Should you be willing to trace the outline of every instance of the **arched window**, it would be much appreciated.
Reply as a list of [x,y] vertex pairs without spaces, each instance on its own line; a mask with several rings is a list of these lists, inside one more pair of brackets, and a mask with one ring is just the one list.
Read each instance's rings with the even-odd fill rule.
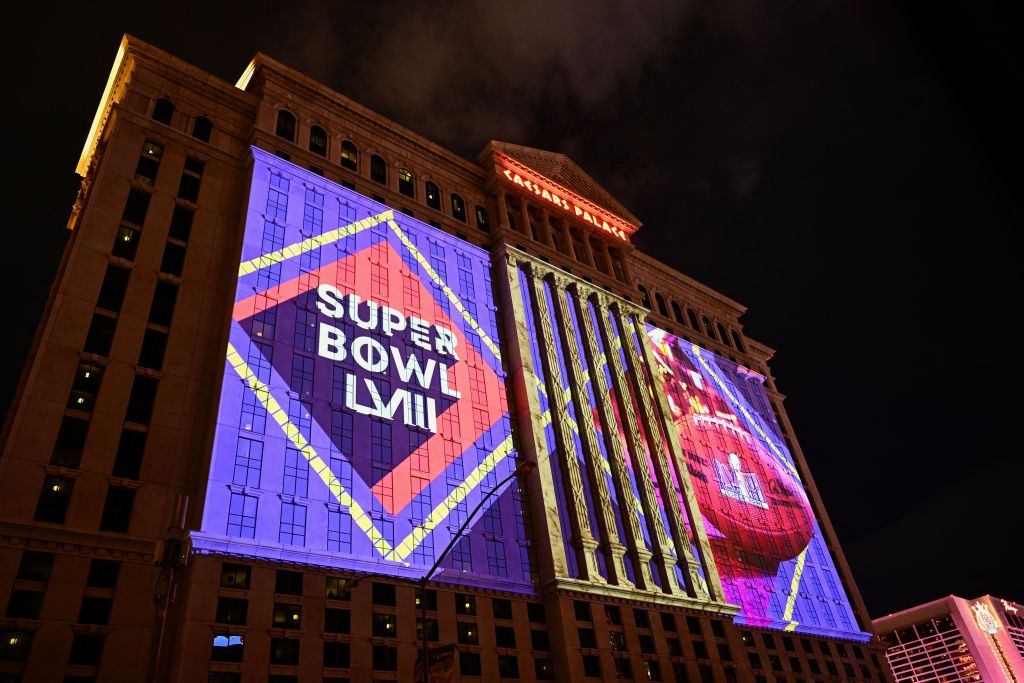
[[169,100],[165,98],[161,98],[156,101],[152,115],[153,120],[167,125],[171,124],[175,108],[174,104]]
[[731,329],[731,334],[735,347],[742,353],[746,353],[746,351],[740,335],[735,329]]
[[693,310],[689,308],[686,309],[687,318],[689,322],[692,329],[700,333],[701,328],[697,318]]
[[646,287],[642,284],[638,284],[638,288],[642,296],[642,305],[650,310],[652,307],[648,291]]
[[387,185],[387,163],[383,158],[377,155],[371,155],[371,161],[370,176],[372,180],[383,185]]
[[702,316],[701,319],[703,323],[703,328],[707,336],[715,340],[715,332],[712,324],[710,320],[707,316]]
[[671,305],[674,317],[676,321],[680,324],[685,326],[686,324],[685,318],[679,305],[675,300],[671,300]]
[[434,182],[427,181],[425,185],[426,202],[429,207],[440,211],[441,207],[440,192],[438,187]]
[[478,229],[485,232],[489,232],[489,218],[487,210],[482,205],[475,205],[475,216]]
[[464,200],[460,195],[453,193],[451,196],[451,205],[453,217],[463,222],[466,222],[466,213]]
[[412,174],[408,169],[400,168],[398,171],[398,184],[400,193],[413,199],[415,195],[414,186],[414,178]]
[[663,297],[659,292],[655,292],[655,298],[659,313],[664,316],[668,318],[668,310],[665,301]]
[[287,140],[294,142],[296,129],[296,117],[288,111],[283,109],[278,112],[276,131],[276,135]]
[[344,167],[353,171],[357,171],[358,163],[358,150],[354,143],[348,140],[344,140],[341,145],[340,164]]
[[513,231],[517,230],[515,218],[511,211],[507,211],[507,218],[509,226]]
[[200,116],[194,120],[192,132],[192,136],[195,138],[205,142],[209,142],[211,138],[213,125],[211,120],[208,117]]
[[323,128],[314,125],[310,128],[309,149],[313,153],[323,157],[327,156],[328,138],[327,132]]
[[732,346],[724,327],[721,323],[716,323],[719,338],[722,342],[728,346]]

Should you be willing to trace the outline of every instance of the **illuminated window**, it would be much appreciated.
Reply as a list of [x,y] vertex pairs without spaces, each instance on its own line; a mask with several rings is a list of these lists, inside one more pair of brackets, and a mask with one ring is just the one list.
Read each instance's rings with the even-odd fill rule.
[[239,589],[248,589],[249,585],[250,567],[245,565],[230,563],[223,563],[221,572],[220,587]]
[[479,644],[479,630],[475,622],[469,622],[459,621],[457,624],[457,633],[458,643],[462,644],[475,645]]
[[387,163],[383,158],[377,155],[372,155],[370,161],[370,177],[373,181],[386,186],[388,181],[387,176]]
[[109,487],[101,518],[99,528],[104,531],[120,533],[127,533],[134,504],[136,491],[128,488]]
[[152,115],[152,119],[160,123],[167,125],[171,124],[175,109],[174,104],[169,100],[164,98],[160,98],[155,103]]
[[441,195],[438,186],[434,183],[428,180],[425,184],[425,190],[426,202],[429,207],[441,211]]
[[138,480],[147,438],[147,432],[130,429],[123,429],[121,435],[112,471],[112,476]]
[[398,182],[400,194],[410,197],[415,197],[414,178],[411,172],[408,169],[402,168],[398,172]]
[[294,142],[296,129],[296,117],[287,110],[280,110],[278,114],[276,128],[276,135],[289,141]]
[[103,367],[89,363],[84,362],[79,364],[71,386],[67,407],[88,412],[92,412],[103,375]]
[[476,615],[476,610],[475,597],[471,595],[459,594],[455,594],[455,609],[458,614],[469,615]]
[[236,635],[228,634],[226,635],[216,635],[212,637],[211,654],[211,660],[223,662],[241,662],[243,658],[244,639],[242,635]]
[[320,156],[327,157],[328,137],[327,133],[323,128],[314,125],[310,128],[309,147],[310,151]]
[[306,516],[306,507],[297,504],[282,502],[281,507],[280,530],[280,542],[289,545],[301,546],[305,544]]
[[659,662],[655,661],[645,661],[644,666],[646,670],[646,680],[651,681],[661,681],[662,679]]
[[378,614],[376,613],[372,615],[372,631],[374,636],[379,637],[396,637],[397,633],[397,617],[393,614]]
[[148,424],[152,415],[159,381],[155,378],[136,374],[131,390],[124,420],[141,424]]
[[272,627],[286,629],[299,629],[301,626],[301,606],[296,604],[288,603],[275,603],[272,619]]
[[344,140],[341,144],[340,163],[343,167],[356,172],[358,165],[358,150],[354,143],[348,140]]
[[467,222],[465,204],[463,199],[460,195],[453,193],[451,196],[451,205],[453,217],[463,222]]
[[192,135],[195,138],[204,142],[210,142],[213,126],[212,120],[204,116],[197,116],[193,124]]
[[62,420],[54,447],[51,454],[50,464],[63,467],[78,468],[90,424],[88,420],[70,416],[64,416]]
[[48,476],[44,480],[34,517],[38,521],[60,524],[64,523],[68,505],[74,488],[74,480],[55,476]]
[[232,536],[246,538],[254,538],[258,501],[257,497],[231,492],[230,499],[226,534]]
[[154,184],[162,154],[163,146],[155,142],[147,141],[143,147],[142,153],[138,161],[134,177],[133,182],[148,188],[152,188]]

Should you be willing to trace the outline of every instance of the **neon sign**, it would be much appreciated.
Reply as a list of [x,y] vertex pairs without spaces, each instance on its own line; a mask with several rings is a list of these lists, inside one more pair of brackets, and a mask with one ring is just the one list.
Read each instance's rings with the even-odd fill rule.
[[976,602],[972,604],[972,608],[975,613],[976,623],[980,629],[990,634],[994,634],[998,631],[999,623],[991,612],[987,603]]
[[546,202],[602,231],[607,233],[623,241],[628,241],[628,236],[638,229],[629,223],[601,209],[592,203],[535,172],[499,152],[495,152],[501,173],[509,182],[533,194]]

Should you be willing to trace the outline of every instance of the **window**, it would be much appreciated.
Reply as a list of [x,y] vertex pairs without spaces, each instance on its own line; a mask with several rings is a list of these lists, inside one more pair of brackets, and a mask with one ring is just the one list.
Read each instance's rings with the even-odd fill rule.
[[236,493],[231,493],[229,504],[229,510],[226,533],[230,536],[249,538],[254,538],[256,518],[258,506],[258,497]]
[[528,618],[531,623],[546,623],[546,612],[543,603],[528,603],[527,606]]
[[657,661],[645,661],[644,664],[646,671],[646,680],[653,681],[662,681],[660,666]]
[[648,612],[646,610],[634,608],[633,611],[635,625],[639,628],[644,628],[646,629],[650,628],[650,624]]
[[600,657],[595,655],[583,655],[582,658],[585,677],[601,677]]
[[330,633],[348,634],[350,631],[350,611],[345,609],[327,608],[325,612],[324,631]]
[[475,615],[476,613],[475,597],[470,595],[456,594],[455,597],[455,609],[458,614],[471,615]]
[[498,662],[499,676],[502,678],[510,678],[519,679],[518,657],[514,655],[498,655]]
[[663,316],[668,317],[668,311],[665,300],[660,292],[655,292],[655,300],[658,308],[658,312]]
[[141,424],[149,424],[154,406],[158,384],[158,379],[151,377],[137,375],[134,380],[124,420]]
[[72,665],[98,665],[102,654],[105,637],[101,635],[79,633],[74,636],[67,664]]
[[249,584],[249,576],[250,568],[244,565],[229,563],[223,563],[221,573],[220,586],[225,588],[242,589],[247,589]]
[[498,647],[515,648],[516,644],[515,632],[512,627],[504,626],[496,626],[495,629],[496,644]]
[[713,635],[717,637],[725,638],[725,631],[723,623],[720,621],[712,619],[710,622]]
[[484,232],[489,232],[490,228],[489,223],[489,218],[487,210],[482,205],[475,205],[475,215],[477,228]]
[[313,125],[310,130],[309,145],[309,151],[325,158],[327,154],[328,138],[327,132],[323,128]]
[[166,244],[159,271],[178,277],[182,275],[186,253],[186,247],[169,241]]
[[377,637],[396,637],[396,616],[392,614],[380,614],[374,613],[372,617],[372,625],[373,635]]
[[702,316],[701,318],[703,325],[703,329],[706,335],[711,338],[715,340],[715,332],[712,324],[710,320],[707,316]]
[[343,167],[353,171],[357,171],[358,163],[358,150],[354,144],[350,140],[346,140],[341,143],[340,163]]
[[503,599],[496,598],[492,600],[492,606],[494,618],[499,619],[513,619],[512,605],[511,601]]
[[181,199],[194,203],[197,202],[204,165],[202,161],[192,158],[188,158],[185,163],[184,169],[179,184],[177,196]]
[[270,664],[297,665],[299,658],[299,649],[300,641],[296,639],[282,638],[271,638]]
[[605,622],[610,625],[622,625],[621,612],[618,606],[606,605],[604,607]]
[[92,413],[103,375],[103,367],[86,362],[81,362],[73,379],[68,401],[67,407]]
[[141,232],[124,224],[118,228],[114,243],[111,249],[111,254],[116,257],[130,261],[134,261],[136,255],[138,243]]
[[160,123],[167,125],[171,124],[175,108],[174,104],[169,100],[165,98],[160,98],[155,103],[152,115],[152,119]]
[[138,362],[139,367],[149,368],[155,370],[160,370],[162,367],[167,341],[167,333],[156,330],[148,329],[145,332]]
[[686,325],[685,319],[681,309],[679,305],[674,299],[670,301],[674,319],[681,325]]
[[554,680],[554,669],[552,660],[549,658],[537,658],[535,661],[535,675],[538,680]]
[[149,322],[166,327],[170,326],[172,320],[178,292],[178,288],[176,285],[162,281],[158,281],[155,288],[149,316]]
[[574,612],[576,620],[581,621],[592,621],[591,611],[589,603],[582,601],[574,601]]
[[708,654],[706,645],[703,641],[696,641],[696,640],[692,643],[695,655],[699,659],[708,659]]
[[677,630],[675,619],[674,615],[669,613],[661,613],[661,617],[662,625],[663,630],[667,632],[676,632]]
[[701,327],[695,314],[693,310],[687,307],[686,312],[687,318],[689,322],[691,328],[698,332],[701,332]]
[[108,356],[117,324],[116,318],[100,313],[95,313],[92,319],[83,348],[86,353],[91,353],[102,356]]
[[147,438],[147,432],[130,429],[123,429],[121,436],[112,471],[112,476],[134,479],[138,479]]
[[142,152],[138,160],[134,177],[132,182],[147,188],[152,188],[154,184],[162,154],[162,145],[148,141],[144,144]]
[[54,447],[51,453],[50,464],[64,467],[75,468],[79,466],[90,421],[66,415],[62,420]]
[[303,573],[284,570],[277,570],[275,581],[275,593],[286,595],[292,595],[301,596],[303,584]]
[[746,353],[741,337],[736,330],[731,330],[731,334],[735,348],[742,353]]
[[546,630],[531,629],[531,649],[539,651],[550,651],[551,649],[549,635]]
[[11,593],[5,613],[5,617],[12,619],[38,619],[44,594],[42,591],[16,589]]
[[349,580],[336,577],[327,577],[325,588],[325,598],[332,600],[350,600]]
[[301,626],[301,606],[289,603],[275,603],[272,619],[272,627],[280,629],[299,629]]
[[438,187],[434,182],[427,181],[425,184],[425,190],[426,202],[429,207],[441,211],[441,195]]
[[129,192],[122,215],[122,220],[140,226],[144,224],[151,198],[150,194],[141,190],[133,188]]
[[278,113],[276,128],[276,135],[289,141],[294,142],[296,129],[296,117],[287,110],[280,110]]
[[459,667],[461,676],[480,676],[482,673],[481,658],[479,653],[473,652],[459,652]]
[[234,662],[241,662],[243,657],[243,636],[227,634],[228,635],[215,635],[212,640],[211,655],[211,661]]
[[136,493],[134,489],[115,487],[109,487],[107,496],[101,516],[100,526],[101,530],[119,533],[127,533],[129,526]]
[[[427,590],[422,599],[426,603],[422,605],[424,609],[432,611],[437,609],[437,593],[433,590]],[[417,608],[421,607],[421,597],[420,590],[418,588],[416,592],[415,604]]]
[[30,631],[3,629],[0,632],[0,661],[7,662],[22,662],[27,660],[33,637],[34,634]]
[[642,298],[642,305],[646,308],[650,310],[652,307],[651,302],[647,288],[643,284],[638,284],[638,289],[641,294]]
[[453,217],[465,223],[467,219],[466,218],[465,202],[461,196],[453,193],[451,196],[451,205]]
[[324,642],[324,659],[323,664],[326,667],[341,668],[348,668],[350,665],[350,644],[343,642],[328,642]]
[[372,602],[374,605],[389,606],[396,606],[396,592],[394,584],[372,583]]
[[86,583],[87,587],[106,589],[115,589],[119,573],[120,563],[116,561],[92,559]]
[[626,651],[626,642],[624,633],[621,631],[609,631],[609,643],[613,651]]
[[590,628],[578,628],[578,634],[580,643],[580,647],[589,648],[597,648],[595,631]]
[[82,624],[94,624],[103,625],[108,623],[112,604],[112,599],[103,597],[83,596],[77,621]]
[[464,644],[475,645],[479,643],[479,634],[477,626],[475,622],[469,622],[459,621],[457,624],[457,636],[459,644]]
[[387,185],[387,163],[383,158],[377,155],[371,155],[370,179],[385,186]]
[[189,239],[194,215],[193,210],[181,205],[176,205],[174,208],[169,229],[169,237],[187,243]]
[[375,645],[373,648],[373,668],[380,671],[396,671],[398,667],[398,661],[397,648],[389,646]]
[[197,139],[207,143],[210,142],[213,126],[212,120],[204,116],[198,116],[194,121],[192,131],[192,136]]
[[631,664],[630,660],[623,658],[614,658],[615,666],[616,676],[621,679],[631,680],[633,677]]
[[126,293],[131,271],[111,265],[108,265],[99,293],[97,301],[97,307],[116,312],[120,311]]
[[408,169],[402,168],[398,170],[398,185],[400,193],[406,196],[411,197],[415,197],[414,178],[411,172]]
[[46,583],[51,573],[54,560],[54,555],[51,553],[32,551],[25,551],[22,555],[16,576],[18,580]]
[[641,652],[645,654],[652,654],[656,653],[653,637],[647,634],[639,634],[639,643]]

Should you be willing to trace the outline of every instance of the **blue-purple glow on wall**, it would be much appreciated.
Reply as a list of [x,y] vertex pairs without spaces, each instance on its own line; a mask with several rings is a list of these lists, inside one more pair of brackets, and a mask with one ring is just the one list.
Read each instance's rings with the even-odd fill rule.
[[685,453],[686,462],[728,602],[742,606],[736,622],[787,630],[867,640],[870,635],[860,631],[837,571],[764,388],[762,376],[648,324],[648,332],[671,413]]
[[[193,545],[202,549],[415,577],[423,574],[484,494],[515,469],[487,252],[255,148],[253,172],[201,533],[193,533]],[[525,525],[517,487],[505,484],[442,565],[468,583],[529,586],[530,578]]]

